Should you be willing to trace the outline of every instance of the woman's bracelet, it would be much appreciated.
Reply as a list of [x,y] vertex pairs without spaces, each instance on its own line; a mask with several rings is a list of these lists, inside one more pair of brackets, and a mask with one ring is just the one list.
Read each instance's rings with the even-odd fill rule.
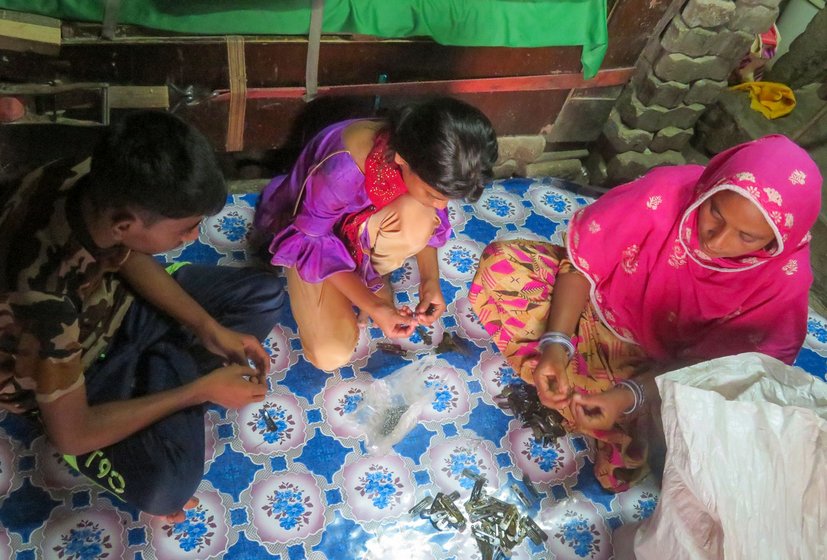
[[642,385],[637,381],[629,379],[619,381],[616,386],[624,386],[632,392],[634,397],[634,404],[627,410],[623,411],[624,415],[629,415],[634,413],[642,407],[645,402],[645,394]]
[[539,345],[541,352],[544,351],[547,346],[553,344],[558,344],[564,346],[569,360],[574,356],[576,349],[569,336],[564,333],[556,331],[551,331],[543,334],[539,339]]

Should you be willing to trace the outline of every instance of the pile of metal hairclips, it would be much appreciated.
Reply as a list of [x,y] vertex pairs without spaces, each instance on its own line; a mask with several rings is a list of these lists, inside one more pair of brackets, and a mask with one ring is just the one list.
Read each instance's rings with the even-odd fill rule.
[[[411,515],[426,518],[439,530],[455,529],[461,532],[465,530],[469,520],[472,533],[479,547],[483,560],[497,560],[510,557],[513,549],[527,536],[537,545],[548,539],[548,535],[528,516],[521,516],[517,506],[487,495],[484,490],[487,479],[465,468],[463,475],[474,480],[474,487],[464,506],[467,516],[467,520],[456,504],[460,494],[456,491],[446,495],[440,492],[434,498],[426,497],[416,504],[410,511]],[[512,489],[520,500],[529,508],[538,497],[539,493],[529,479],[524,475],[523,482],[532,499],[514,483]]]
[[499,396],[495,397],[495,402],[502,408],[510,411],[523,422],[523,426],[532,430],[534,439],[543,446],[547,446],[566,434],[566,430],[563,424],[564,418],[559,412],[543,405],[540,401],[535,387],[526,383],[507,385]]

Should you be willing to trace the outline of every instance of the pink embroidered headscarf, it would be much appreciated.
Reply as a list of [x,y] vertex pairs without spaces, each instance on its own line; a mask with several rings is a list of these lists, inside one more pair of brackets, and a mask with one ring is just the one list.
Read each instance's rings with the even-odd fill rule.
[[[622,339],[639,344],[650,357],[661,361],[707,359],[756,350],[792,364],[806,336],[808,292],[812,279],[809,255],[809,230],[816,221],[820,207],[822,176],[809,154],[784,136],[772,135],[731,148],[713,158],[706,168],[696,165],[656,168],[640,179],[614,189],[575,214],[570,223],[566,246],[573,264],[591,282],[591,301],[602,321]],[[710,258],[700,250],[697,229],[698,208],[707,198],[726,188],[748,198],[759,208],[775,234],[775,246],[738,258]]]

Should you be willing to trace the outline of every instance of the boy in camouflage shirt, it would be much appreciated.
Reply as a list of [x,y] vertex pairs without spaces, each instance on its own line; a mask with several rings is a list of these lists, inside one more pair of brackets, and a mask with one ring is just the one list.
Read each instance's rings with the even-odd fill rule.
[[190,126],[167,113],[135,112],[110,130],[91,158],[81,162],[55,161],[31,173],[12,191],[0,194],[0,410],[39,416],[49,440],[83,473],[141,510],[179,520],[203,476],[204,446],[203,404],[210,402],[237,408],[264,399],[269,358],[260,343],[273,327],[283,299],[282,286],[272,275],[252,270],[188,265],[169,275],[151,255],[168,251],[197,237],[202,217],[217,213],[226,202],[227,189],[208,141]]

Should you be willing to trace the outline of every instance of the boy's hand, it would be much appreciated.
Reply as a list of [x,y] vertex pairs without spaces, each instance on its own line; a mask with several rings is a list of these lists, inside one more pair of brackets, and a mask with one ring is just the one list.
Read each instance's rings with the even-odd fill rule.
[[260,402],[264,400],[267,388],[265,384],[259,382],[256,370],[242,365],[233,364],[215,370],[193,382],[199,395],[203,401],[208,401],[227,408],[239,408],[255,402]]
[[430,326],[446,311],[446,304],[438,280],[435,281],[423,283],[420,288],[419,296],[420,300],[416,308],[414,313],[419,324]]
[[623,387],[615,387],[607,391],[599,394],[589,395],[577,394],[572,397],[572,413],[578,428],[589,430],[607,430],[613,427],[619,418],[623,416],[623,412],[631,407],[634,403],[634,396],[631,391]]
[[266,351],[254,336],[237,332],[227,328],[214,321],[204,332],[199,333],[202,343],[210,352],[223,357],[230,363],[247,366],[250,359],[255,365],[258,381],[263,383],[269,369],[269,358]]
[[540,400],[543,405],[556,410],[560,410],[570,405],[573,392],[569,385],[566,370],[569,360],[565,347],[555,344],[548,346],[542,354],[533,374],[534,382]]

